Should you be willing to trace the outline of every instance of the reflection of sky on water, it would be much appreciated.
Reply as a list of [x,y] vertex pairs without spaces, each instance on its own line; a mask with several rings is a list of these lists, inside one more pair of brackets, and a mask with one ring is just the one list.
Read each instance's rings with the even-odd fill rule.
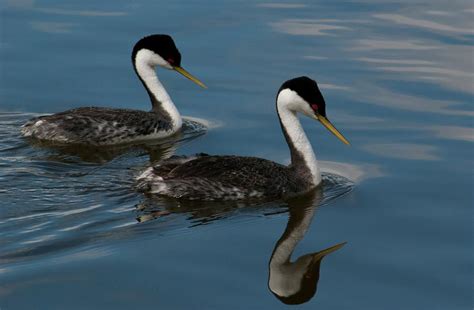
[[[303,11],[289,11],[282,20],[269,22],[269,26],[276,32],[296,36],[304,36],[312,51],[302,56],[311,67],[320,67],[326,63],[334,63],[340,78],[342,69],[344,82],[340,81],[327,83],[326,90],[335,90],[340,97],[354,99],[364,104],[368,103],[387,110],[374,110],[369,113],[362,112],[368,110],[364,107],[358,115],[352,114],[357,110],[343,111],[329,111],[330,115],[336,115],[337,123],[350,128],[362,130],[402,130],[423,132],[437,138],[453,140],[472,141],[474,136],[472,129],[464,119],[460,124],[455,117],[473,117],[472,96],[474,92],[474,61],[472,44],[474,31],[474,17],[471,3],[433,3],[429,10],[422,9],[420,3],[420,10],[406,9],[401,5],[399,9],[377,10],[358,11],[354,12],[338,11],[333,14],[324,13],[324,17],[308,18]],[[427,160],[438,159],[434,147],[399,143],[393,144],[377,144],[364,149],[378,155],[397,157],[404,153],[406,159]],[[391,115],[390,110],[422,114],[431,113],[449,117],[437,120],[436,126],[427,119],[413,122],[414,115],[405,121]],[[401,82],[410,83],[408,87],[399,88]],[[318,44],[322,35],[325,40],[325,45]],[[320,84],[323,90],[327,80],[329,76]],[[449,92],[457,92],[456,96],[449,96]],[[394,149],[398,149],[395,155],[390,154]],[[368,79],[376,75],[377,79]],[[372,71],[378,74],[367,74]],[[415,87],[418,83],[420,91]]]
[[436,154],[437,148],[433,146],[429,145],[416,144],[402,143],[384,143],[380,144],[368,144],[361,147],[368,152],[376,155],[384,157],[401,159],[414,160],[438,160],[439,158]]
[[470,110],[461,110],[455,108],[462,103],[450,100],[442,100],[427,98],[424,96],[416,96],[394,91],[380,86],[370,85],[364,85],[366,92],[360,94],[359,99],[363,100],[368,103],[392,109],[398,109],[416,112],[463,116],[474,116],[474,111]]
[[269,24],[278,32],[294,35],[302,35],[319,36],[332,35],[332,32],[336,30],[351,30],[348,27],[339,25],[324,23],[317,20],[289,19]]
[[281,9],[297,9],[306,7],[306,5],[305,4],[297,3],[261,3],[256,6],[264,8]]
[[472,127],[450,126],[432,126],[425,129],[433,131],[436,136],[440,138],[454,140],[460,140],[470,142],[474,142],[474,130]]
[[354,40],[354,46],[350,48],[350,50],[357,51],[373,51],[382,50],[384,53],[388,51],[393,50],[398,53],[401,51],[418,51],[438,49],[439,47],[435,45],[426,44],[426,42],[420,40],[390,39],[375,39],[360,39]]
[[[457,27],[446,24],[439,23],[428,20],[420,19],[419,17],[413,18],[397,14],[374,14],[373,17],[403,25],[425,28],[435,32],[439,31],[443,31],[464,34],[474,34],[474,29],[472,28],[474,24],[468,25],[465,27]],[[454,16],[452,15],[446,14],[446,16]],[[454,22],[451,19],[450,22]]]
[[321,171],[324,173],[329,173],[343,176],[354,182],[359,183],[365,180],[372,178],[377,178],[385,175],[380,166],[372,164],[351,164],[339,162],[329,161],[321,161]]
[[51,8],[36,8],[35,10],[39,12],[51,14],[64,15],[80,16],[99,17],[120,16],[126,15],[128,13],[124,12],[118,12],[112,11],[108,12],[102,11],[94,11],[74,10],[70,10]]
[[[354,98],[363,103],[369,103],[379,107],[416,113],[432,113],[451,117],[442,120],[435,126],[422,120],[418,122],[396,120],[386,113],[370,113],[373,115],[353,115],[354,111],[330,111],[331,115],[337,114],[337,123],[352,129],[367,130],[400,130],[405,132],[416,131],[431,135],[435,138],[473,142],[474,138],[472,127],[459,125],[453,117],[473,117],[474,113],[470,105],[471,94],[474,93],[474,61],[471,35],[474,33],[472,9],[459,4],[450,4],[449,10],[440,5],[439,10],[423,11],[405,11],[373,14],[364,12],[351,14],[351,18],[338,18],[337,14],[329,18],[298,18],[298,14],[281,20],[269,23],[273,30],[285,34],[308,37],[308,42],[314,42],[315,52],[303,56],[308,62],[317,61],[313,66],[318,66],[328,61],[335,61],[347,63],[360,70],[377,70],[379,80],[368,80],[360,74],[355,81],[349,81],[355,74],[348,72],[347,83],[320,83],[322,89],[339,91],[338,96]],[[393,143],[369,143],[360,148],[377,156],[414,160],[438,160],[437,146],[393,141]],[[390,81],[405,81],[411,83],[420,83],[424,93],[401,91]],[[440,90],[425,88],[428,84],[448,90],[459,91],[467,95],[453,97],[436,95]],[[329,43],[334,43],[330,47],[319,46],[317,39],[311,39],[312,36],[326,36]],[[400,30],[387,33],[388,27]],[[330,38],[336,36],[337,40]]]
[[424,125],[414,122],[408,122],[388,120],[386,121],[381,118],[353,115],[344,111],[338,111],[337,118],[338,123],[344,124],[344,127],[353,130],[367,130],[371,131],[396,130],[406,130],[424,132],[433,135],[438,138],[452,140],[459,140],[469,142],[474,142],[474,130],[472,127],[454,126],[447,126],[437,125],[439,126]]
[[326,83],[318,83],[319,87],[323,90],[329,90],[346,91],[351,89],[351,88],[347,86],[338,85]]
[[[452,3],[447,11],[443,10],[415,13],[411,10],[406,12],[402,9],[398,12],[372,14],[368,12],[354,12],[349,19],[345,14],[340,19],[334,18],[315,19],[297,18],[298,13],[303,14],[299,10],[294,17],[268,23],[275,31],[291,35],[306,36],[337,36],[337,40],[328,40],[332,43],[331,50],[326,51],[325,47],[318,46],[317,49],[324,48],[315,55],[304,55],[306,59],[322,60],[328,58],[334,58],[343,61],[352,61],[361,62],[365,69],[374,69],[386,73],[380,77],[384,80],[393,79],[436,84],[444,88],[458,90],[468,93],[473,93],[474,69],[472,42],[471,36],[474,32],[474,17],[472,13],[472,9],[464,7],[462,3]],[[414,100],[414,110],[426,109],[425,103],[417,104],[415,100],[423,98],[409,98]],[[446,114],[451,114],[437,105],[434,111]],[[389,27],[398,31],[386,31]],[[462,114],[467,111],[460,111],[453,114]],[[422,31],[430,31],[429,36]],[[314,44],[318,45],[317,40],[313,40]],[[397,106],[393,101],[390,105]],[[370,91],[362,88],[366,93]],[[336,12],[342,14],[348,12]]]

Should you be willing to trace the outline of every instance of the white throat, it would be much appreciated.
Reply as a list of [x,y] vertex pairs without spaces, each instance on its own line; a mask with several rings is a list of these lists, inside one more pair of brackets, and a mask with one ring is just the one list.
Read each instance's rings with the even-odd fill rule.
[[288,235],[284,234],[278,242],[270,260],[269,267],[270,267],[269,284],[271,291],[280,296],[290,296],[297,292],[301,289],[301,281],[306,271],[308,266],[311,261],[311,257],[306,255],[301,257],[295,262],[290,261],[292,253],[297,245],[303,238],[310,225],[315,212],[315,208],[309,208],[304,211],[304,216],[298,226],[291,230]]
[[285,264],[290,263],[291,256],[298,243],[302,240],[308,229],[315,213],[315,208],[308,208],[304,210],[303,209],[304,215],[303,219],[299,222],[297,227],[293,228],[288,235],[285,236],[280,239],[278,245],[275,249],[271,259],[270,266],[277,266]]
[[173,129],[178,130],[182,124],[182,119],[180,114],[167,92],[158,78],[155,71],[157,65],[169,68],[171,68],[169,64],[157,54],[147,49],[142,49],[135,55],[135,66],[137,73],[156,101],[157,102],[152,102],[153,106],[153,111],[157,112],[161,109],[167,113],[171,119]]
[[310,171],[315,186],[321,182],[321,175],[314,151],[302,127],[297,115],[297,110],[301,110],[301,107],[307,105],[296,92],[289,89],[284,89],[279,94],[277,100],[277,111],[281,120],[282,125],[288,136],[295,150],[292,150],[290,145],[291,152],[296,151],[300,153],[306,165]]

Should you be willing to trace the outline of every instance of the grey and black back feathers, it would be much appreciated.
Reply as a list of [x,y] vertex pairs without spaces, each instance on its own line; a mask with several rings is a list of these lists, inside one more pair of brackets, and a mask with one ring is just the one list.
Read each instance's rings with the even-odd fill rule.
[[21,132],[26,137],[32,137],[42,140],[48,140],[63,143],[105,145],[128,142],[130,141],[144,139],[160,132],[165,132],[171,130],[171,124],[162,116],[158,114],[137,110],[105,108],[99,107],[84,107],[66,111],[51,115],[38,117],[30,120],[22,126]]
[[187,160],[177,161],[173,158],[164,161],[155,167],[147,169],[137,180],[137,188],[145,192],[190,200],[231,200],[272,198],[276,199],[297,194],[301,188],[306,187],[305,180],[291,174],[286,166],[264,159],[252,157],[228,156],[217,156],[201,155]]

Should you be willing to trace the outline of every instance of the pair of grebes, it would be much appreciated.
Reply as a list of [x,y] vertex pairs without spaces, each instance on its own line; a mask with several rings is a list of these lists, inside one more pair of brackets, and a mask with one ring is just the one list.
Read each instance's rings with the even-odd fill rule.
[[[146,169],[137,179],[137,189],[146,193],[187,200],[204,201],[240,200],[253,199],[261,200],[297,199],[302,193],[320,197],[322,177],[313,149],[296,114],[301,113],[318,121],[345,144],[350,144],[327,118],[325,102],[316,82],[308,77],[297,77],[283,83],[277,93],[276,108],[283,133],[290,149],[292,164],[285,166],[262,158],[234,156],[213,156],[202,154],[186,157],[173,157],[163,160],[156,166]],[[83,144],[97,146],[108,146],[169,137],[180,131],[183,121],[171,98],[157,77],[155,70],[157,66],[176,71],[205,89],[204,84],[181,67],[181,55],[171,37],[167,35],[150,35],[139,40],[133,48],[132,61],[136,73],[143,84],[151,100],[152,108],[150,112],[136,110],[95,107],[78,108],[51,115],[34,118],[23,125],[21,131],[23,136],[49,142],[65,144]],[[326,255],[340,248],[343,243],[316,253],[307,254],[290,264],[290,258],[294,248],[307,230],[313,216],[312,208],[295,217],[292,207],[290,211],[290,220],[283,236],[277,243],[270,262],[269,287],[274,294],[287,303],[299,303],[308,299],[315,293],[321,259]]]
[[[317,187],[322,181],[320,169],[311,145],[296,114],[301,113],[318,121],[343,142],[350,144],[327,118],[325,101],[315,81],[307,77],[299,77],[284,82],[278,91],[276,102],[276,108],[282,129],[291,152],[291,165],[285,166],[262,158],[234,156],[211,156],[203,154],[187,157],[173,157],[161,161],[157,166],[146,169],[137,179],[137,189],[147,193],[189,200],[283,199],[306,192]],[[150,97],[153,109],[149,112],[137,110],[96,107],[83,107],[51,115],[35,118],[24,124],[21,130],[24,136],[53,142],[102,146],[169,137],[178,132],[182,126],[182,118],[169,95],[157,77],[155,70],[157,66],[177,71],[202,87],[206,86],[181,67],[181,55],[171,37],[167,35],[152,35],[143,38],[137,42],[132,51],[132,61],[134,68]]]

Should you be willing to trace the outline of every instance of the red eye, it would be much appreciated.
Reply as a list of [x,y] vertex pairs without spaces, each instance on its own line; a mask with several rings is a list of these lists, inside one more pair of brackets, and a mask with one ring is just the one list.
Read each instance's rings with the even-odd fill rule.
[[311,109],[312,107],[313,111],[317,111],[318,109],[318,105],[316,104],[311,104]]
[[168,57],[167,62],[172,65],[174,64],[174,59],[170,58],[169,59]]

